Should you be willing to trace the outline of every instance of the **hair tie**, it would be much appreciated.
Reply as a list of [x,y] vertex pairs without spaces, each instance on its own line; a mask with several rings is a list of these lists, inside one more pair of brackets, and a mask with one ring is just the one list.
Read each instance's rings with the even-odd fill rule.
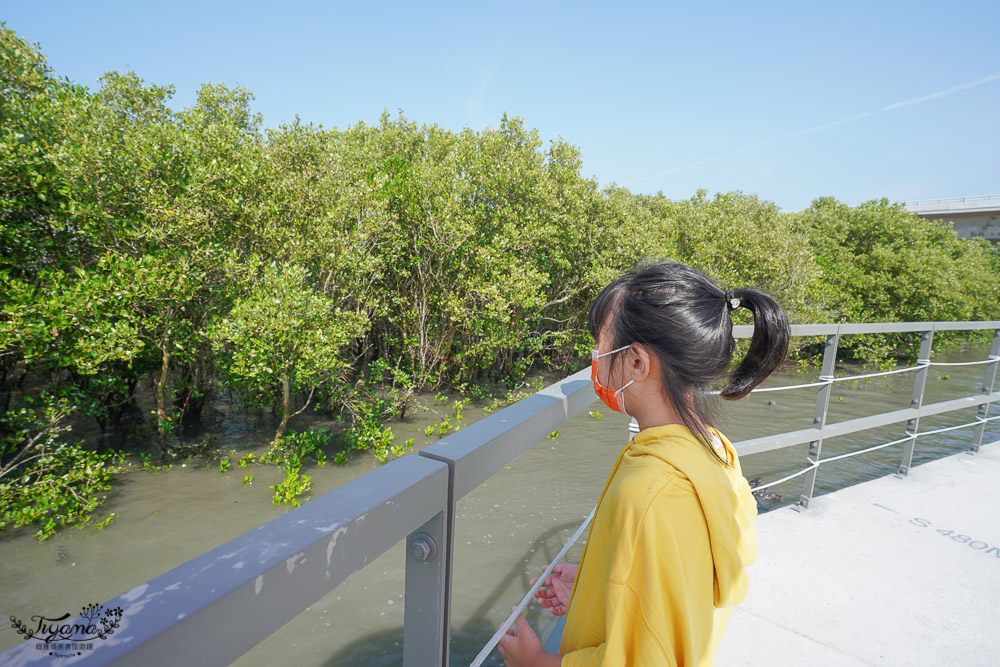
[[724,296],[728,307],[730,311],[734,310],[740,307],[742,303],[742,298],[736,297],[732,291],[726,291]]

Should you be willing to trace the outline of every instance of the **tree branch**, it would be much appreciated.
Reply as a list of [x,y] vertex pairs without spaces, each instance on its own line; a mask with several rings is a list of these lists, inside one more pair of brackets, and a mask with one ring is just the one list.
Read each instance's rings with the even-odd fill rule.
[[309,405],[313,396],[315,390],[314,386],[310,391],[309,395],[306,400],[306,401],[302,408],[295,412],[296,413],[291,414],[289,418],[296,416],[303,412]]

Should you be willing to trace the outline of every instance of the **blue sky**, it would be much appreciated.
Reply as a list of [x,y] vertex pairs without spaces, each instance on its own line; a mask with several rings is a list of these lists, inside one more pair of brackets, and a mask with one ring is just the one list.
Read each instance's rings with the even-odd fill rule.
[[817,196],[833,196],[852,205],[880,196],[895,201],[1000,193],[1000,2],[703,2],[699,3],[479,2],[457,3],[223,2],[164,2],[0,1],[0,18],[27,40],[39,42],[57,74],[91,87],[105,70],[132,70],[149,82],[176,86],[175,106],[190,105],[200,83],[208,81],[248,87],[268,127],[294,118],[344,128],[359,121],[376,122],[382,110],[402,110],[409,120],[454,129],[496,127],[502,114],[522,117],[546,142],[559,136],[582,149],[584,176],[675,199],[690,197],[699,189],[753,193],[791,211],[805,207]]

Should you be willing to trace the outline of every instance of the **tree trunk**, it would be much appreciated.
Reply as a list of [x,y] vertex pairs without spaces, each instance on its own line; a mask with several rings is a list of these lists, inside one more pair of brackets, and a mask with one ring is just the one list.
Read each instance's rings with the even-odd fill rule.
[[183,365],[180,390],[175,390],[174,405],[178,413],[178,429],[182,429],[182,422],[191,423],[196,423],[200,421],[212,388],[212,378],[209,364],[206,360],[209,354],[207,350],[201,350],[202,353],[198,355],[194,361]]
[[289,420],[292,412],[291,397],[290,378],[287,368],[282,375],[282,417],[277,429],[274,440],[275,445],[284,437]]
[[169,372],[169,364],[170,358],[169,345],[167,341],[162,341],[161,349],[162,357],[161,369],[158,378],[154,378],[155,386],[155,391],[157,423],[161,456],[166,456],[168,429],[167,425],[169,417],[166,410],[167,401],[166,390]]
[[9,366],[0,366],[0,414],[4,414],[7,412],[11,398],[12,390],[8,385],[7,379],[9,374],[8,371]]

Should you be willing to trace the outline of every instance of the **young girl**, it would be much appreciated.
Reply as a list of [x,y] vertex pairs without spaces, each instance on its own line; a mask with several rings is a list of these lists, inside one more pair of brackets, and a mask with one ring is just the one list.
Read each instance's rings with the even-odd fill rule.
[[753,525],[757,508],[731,443],[712,427],[710,392],[722,378],[734,352],[731,311],[742,306],[754,315],[754,330],[748,354],[728,378],[721,398],[741,399],[779,367],[786,354],[790,335],[785,313],[773,298],[754,288],[725,292],[699,271],[677,263],[651,264],[614,280],[598,296],[590,309],[589,328],[597,344],[592,354],[592,377],[597,394],[609,408],[637,419],[640,430],[618,458],[601,495],[580,565],[559,564],[535,596],[552,614],[567,616],[559,654],[547,654],[522,615],[499,646],[508,667],[532,665],[609,666],[711,665],[733,606],[743,600],[749,585],[745,567],[757,558]]

